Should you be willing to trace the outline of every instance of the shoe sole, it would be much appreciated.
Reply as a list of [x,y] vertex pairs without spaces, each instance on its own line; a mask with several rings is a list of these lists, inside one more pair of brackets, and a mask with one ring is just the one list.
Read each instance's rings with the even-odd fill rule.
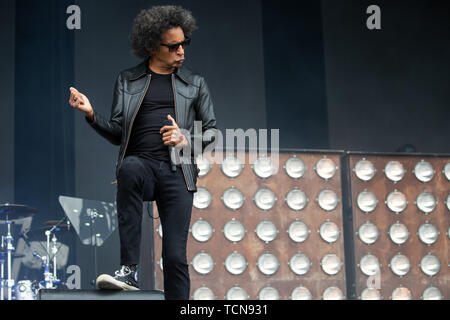
[[137,291],[141,289],[129,285],[123,282],[117,280],[112,277],[113,276],[107,275],[101,275],[96,279],[96,284],[99,289],[110,290],[116,290],[133,291]]

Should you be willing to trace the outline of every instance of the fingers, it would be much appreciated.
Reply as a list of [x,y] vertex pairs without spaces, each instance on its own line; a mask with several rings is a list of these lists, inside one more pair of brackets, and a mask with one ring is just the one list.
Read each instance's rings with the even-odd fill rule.
[[162,133],[168,131],[172,131],[178,129],[178,127],[174,126],[164,126],[160,129],[160,133]]
[[72,87],[70,87],[70,91],[69,104],[73,107],[79,107],[80,104],[84,104],[84,95],[79,92],[79,91]]
[[169,113],[168,118],[171,122],[172,120],[173,127],[174,125],[177,129],[178,127],[178,125],[177,124],[171,115]]

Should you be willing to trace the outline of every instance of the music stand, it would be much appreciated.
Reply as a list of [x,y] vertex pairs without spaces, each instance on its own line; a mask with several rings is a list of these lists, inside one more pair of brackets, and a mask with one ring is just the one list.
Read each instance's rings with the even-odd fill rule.
[[112,203],[65,196],[59,196],[59,201],[66,215],[69,219],[79,238],[84,245],[89,245],[93,247],[94,261],[94,268],[95,276],[98,277],[97,264],[97,247],[100,247],[115,230],[118,224],[117,219],[117,211],[116,204]]

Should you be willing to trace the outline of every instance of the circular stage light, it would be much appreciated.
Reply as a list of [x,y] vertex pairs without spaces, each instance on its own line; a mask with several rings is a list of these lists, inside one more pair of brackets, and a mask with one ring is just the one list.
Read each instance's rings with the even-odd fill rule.
[[428,245],[430,245],[436,242],[438,238],[439,234],[439,232],[437,228],[432,224],[427,221],[419,227],[418,234],[420,240],[424,243]]
[[243,206],[245,199],[245,198],[241,191],[234,187],[233,187],[226,189],[221,198],[225,206],[229,209],[235,211],[239,209]]
[[359,266],[363,274],[367,275],[368,276],[372,276],[380,272],[380,265],[379,261],[377,257],[371,254],[367,254],[361,258]]
[[225,238],[234,243],[241,241],[244,238],[246,231],[242,223],[234,218],[233,219],[227,222],[224,227],[222,231],[223,231]]
[[394,182],[397,182],[401,180],[404,176],[406,172],[406,171],[403,166],[399,161],[390,161],[386,166],[384,170],[386,177],[390,180]]
[[412,300],[412,296],[411,291],[407,288],[403,287],[399,287],[393,290],[391,298],[393,300]]
[[295,287],[291,294],[290,299],[293,300],[312,300],[312,295],[309,289],[303,286]]
[[431,287],[426,288],[423,293],[422,295],[422,299],[425,300],[442,300],[443,298],[443,296],[439,288],[433,286],[429,286]]
[[334,275],[338,274],[341,269],[342,263],[339,257],[335,254],[326,254],[322,259],[320,263],[323,271],[327,274],[330,275]]
[[240,175],[243,169],[244,165],[243,165],[241,160],[238,158],[234,156],[228,156],[222,161],[221,168],[222,171],[227,177],[234,178]]
[[288,263],[292,272],[297,275],[303,275],[307,273],[310,269],[312,264],[308,256],[302,253],[297,253],[291,257]]
[[245,289],[239,286],[234,286],[227,291],[225,298],[227,300],[248,300],[249,298],[249,296]]
[[450,193],[447,197],[446,201],[445,202],[448,210],[450,211]]
[[277,236],[279,232],[275,225],[271,220],[265,219],[258,224],[255,230],[256,233],[259,238],[267,244],[268,243],[274,240]]
[[376,225],[368,221],[367,221],[363,224],[362,224],[358,230],[357,234],[362,242],[363,242],[368,245],[370,245],[376,242],[378,238],[380,233]]
[[277,199],[275,196],[275,193],[271,190],[267,188],[260,188],[255,194],[253,199],[257,207],[261,209],[262,210],[267,211],[271,209],[274,205]]
[[366,214],[372,212],[376,207],[378,203],[378,201],[375,196],[372,192],[365,190],[358,195],[357,200],[357,204],[360,209]]
[[407,206],[408,201],[407,203],[406,197],[403,193],[396,190],[395,190],[389,194],[386,201],[385,202],[390,210],[397,214],[398,214],[405,210]]
[[416,204],[419,209],[420,210],[424,213],[427,214],[431,213],[436,207],[437,203],[436,199],[432,193],[427,192],[423,192],[417,197]]
[[211,169],[211,164],[209,160],[201,155],[198,155],[196,159],[196,163],[199,170],[200,170],[198,174],[199,177],[202,177],[209,173]]
[[265,275],[271,275],[275,274],[279,267],[279,262],[276,256],[270,253],[264,253],[258,258],[257,262],[257,266],[261,273]]
[[274,166],[270,158],[266,157],[261,157],[257,158],[252,166],[254,173],[259,177],[264,179],[269,177],[273,175],[276,171]]
[[287,231],[291,240],[297,243],[300,243],[305,241],[308,237],[311,231],[309,229],[305,223],[297,219],[291,223]]
[[380,291],[374,288],[365,288],[361,294],[361,300],[381,300],[381,296]]
[[213,270],[215,263],[211,255],[203,251],[197,254],[196,254],[191,263],[192,264],[195,271],[202,275],[205,275],[209,273]]
[[364,158],[362,160],[358,161],[353,170],[358,178],[363,181],[370,181],[374,176],[376,172],[376,170],[372,163]]
[[431,277],[432,276],[436,275],[440,270],[441,266],[439,259],[434,255],[430,253],[429,253],[423,257],[420,263],[420,267],[422,271],[422,272]]
[[288,159],[285,164],[284,167],[288,176],[292,178],[297,179],[303,177],[307,169],[303,161],[294,155],[294,156]]
[[258,297],[259,300],[280,300],[280,295],[277,289],[273,287],[270,286],[266,286],[259,292]]
[[295,188],[291,190],[290,190],[287,195],[285,199],[289,207],[293,210],[297,211],[301,210],[305,208],[309,200],[304,192]]
[[194,193],[193,202],[193,206],[198,209],[203,210],[207,208],[208,208],[212,201],[212,196],[209,190],[204,187],[198,187],[197,190],[198,191]]
[[409,272],[411,267],[409,259],[406,256],[399,253],[394,256],[391,260],[389,266],[394,274],[401,277],[405,275]]
[[423,160],[421,160],[421,161],[417,163],[413,171],[414,174],[419,181],[423,182],[427,182],[431,181],[434,176],[435,172],[435,171],[433,167],[430,163]]
[[339,201],[338,197],[334,191],[327,189],[325,189],[320,192],[316,201],[318,201],[319,205],[322,209],[326,211],[330,211],[334,210],[337,206]]
[[446,164],[443,171],[444,174],[448,181],[449,180],[450,182],[450,162]]
[[317,174],[322,178],[326,180],[330,179],[331,178],[335,175],[336,171],[338,168],[334,162],[333,160],[324,157],[317,162],[315,168],[314,168]]
[[342,300],[345,298],[343,293],[341,289],[335,286],[331,286],[333,287],[328,287],[323,293],[323,300]]
[[214,230],[211,224],[207,221],[201,218],[198,219],[198,220],[193,223],[190,231],[194,239],[200,242],[207,242],[212,237]]
[[328,220],[322,224],[319,230],[320,235],[323,240],[329,243],[333,243],[337,241],[338,240],[340,235],[340,231],[339,228],[337,224]]
[[211,289],[203,285],[195,290],[193,294],[193,300],[215,300],[216,298],[216,297]]
[[388,232],[389,235],[392,242],[398,245],[400,245],[406,242],[409,237],[410,233],[405,225],[397,221],[397,222],[392,225],[391,226]]
[[224,262],[225,268],[228,272],[234,275],[239,275],[243,273],[246,270],[248,263],[243,255],[235,251],[229,255],[228,256]]

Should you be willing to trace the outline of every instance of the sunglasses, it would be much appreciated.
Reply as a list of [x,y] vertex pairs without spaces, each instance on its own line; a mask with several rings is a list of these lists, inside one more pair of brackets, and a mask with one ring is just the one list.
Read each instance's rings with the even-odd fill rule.
[[167,44],[161,43],[162,47],[163,46],[169,47],[168,48],[170,52],[174,52],[178,50],[179,46],[181,45],[183,49],[187,46],[189,45],[191,40],[188,38],[183,41],[178,43],[172,44]]

